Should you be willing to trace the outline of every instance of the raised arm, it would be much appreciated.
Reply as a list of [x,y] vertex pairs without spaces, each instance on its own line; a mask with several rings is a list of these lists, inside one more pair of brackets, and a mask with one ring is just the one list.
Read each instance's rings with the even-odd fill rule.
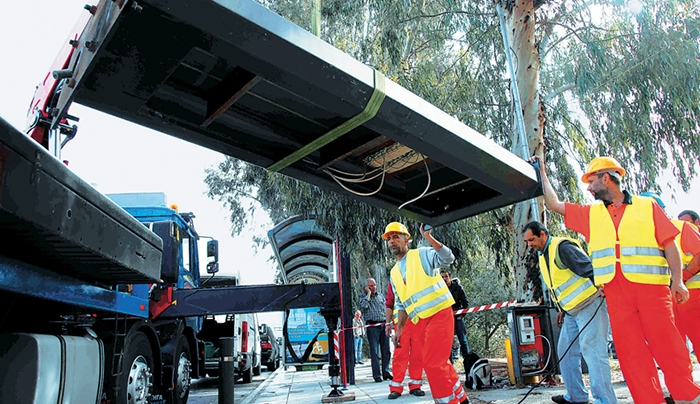
[[559,200],[558,196],[554,190],[547,176],[545,166],[545,162],[538,156],[533,156],[528,160],[532,163],[538,162],[543,185],[543,187],[545,204],[547,208],[561,215],[565,215],[565,203]]

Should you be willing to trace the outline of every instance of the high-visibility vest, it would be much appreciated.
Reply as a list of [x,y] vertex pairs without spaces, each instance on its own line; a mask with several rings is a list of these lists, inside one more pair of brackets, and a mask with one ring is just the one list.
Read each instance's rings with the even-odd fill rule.
[[610,215],[603,203],[597,203],[591,206],[589,223],[590,231],[590,237],[589,248],[594,270],[594,280],[596,285],[601,285],[609,282],[615,277],[615,265],[619,262],[624,276],[631,282],[649,284],[670,285],[670,274],[667,261],[662,250],[656,241],[652,202],[651,198],[640,198],[633,195],[631,204],[627,205],[616,233],[614,224]]
[[568,311],[572,310],[582,302],[597,292],[597,288],[595,287],[590,279],[579,276],[568,268],[562,268],[557,265],[556,257],[558,253],[558,247],[561,242],[566,240],[573,243],[583,250],[579,242],[573,239],[561,237],[550,237],[548,249],[548,263],[545,259],[545,254],[540,254],[539,259],[540,270],[545,283],[553,294],[556,301],[563,310]]
[[[695,225],[689,222],[682,221],[680,220],[672,219],[672,221],[676,227],[681,231],[676,238],[676,242],[681,256],[682,264],[683,268],[688,265],[694,256],[692,254],[682,251],[682,239],[683,229],[686,223],[696,229]],[[686,281],[685,284],[688,289],[700,289],[700,272]]]
[[398,297],[403,304],[404,308],[412,322],[416,323],[422,318],[428,318],[443,309],[452,306],[455,302],[439,272],[434,276],[428,276],[423,267],[418,249],[410,249],[406,255],[406,279],[410,279],[410,282],[405,282],[402,276],[397,262],[392,269],[390,275]]

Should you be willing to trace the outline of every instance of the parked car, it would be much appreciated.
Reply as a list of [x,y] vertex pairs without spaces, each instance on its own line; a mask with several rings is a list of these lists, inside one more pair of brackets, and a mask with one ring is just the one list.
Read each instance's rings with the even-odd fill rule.
[[261,351],[262,365],[265,365],[269,371],[274,371],[281,365],[281,348],[279,344],[279,340],[275,337],[273,329],[268,324],[263,324],[260,328],[260,337]]

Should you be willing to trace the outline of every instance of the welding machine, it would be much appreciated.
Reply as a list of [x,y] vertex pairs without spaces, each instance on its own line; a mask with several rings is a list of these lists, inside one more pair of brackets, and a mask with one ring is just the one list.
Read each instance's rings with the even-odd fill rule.
[[511,335],[510,343],[515,384],[524,384],[524,379],[533,376],[543,376],[549,373],[559,374],[556,347],[559,335],[559,327],[552,327],[555,323],[557,312],[555,308],[547,306],[509,306],[507,316],[508,324]]

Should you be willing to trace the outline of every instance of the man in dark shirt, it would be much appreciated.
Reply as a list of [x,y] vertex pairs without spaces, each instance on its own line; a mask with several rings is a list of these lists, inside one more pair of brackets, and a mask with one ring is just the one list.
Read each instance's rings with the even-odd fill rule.
[[[388,338],[385,332],[385,328],[376,324],[383,324],[385,319],[385,298],[383,294],[377,293],[377,288],[376,281],[372,278],[368,278],[365,290],[366,296],[359,297],[359,303],[364,315],[367,326],[366,330],[369,344],[372,372],[375,382],[381,382],[382,380],[391,380],[392,376],[389,370],[389,366],[391,355]],[[381,357],[381,369],[380,366],[380,355]]]
[[[455,303],[452,307],[453,311],[468,308],[468,303],[465,291],[459,282],[459,278],[452,278],[450,273],[445,270],[441,271],[441,275],[451,293]],[[466,336],[466,332],[463,313],[454,317],[454,329],[460,345],[460,349],[463,359],[463,363],[465,367],[465,372],[469,372],[470,369],[466,369],[468,356],[470,352]]]
[[581,365],[581,356],[585,359],[589,369],[591,391],[595,402],[608,404],[617,402],[611,382],[610,368],[607,352],[607,338],[609,327],[607,307],[604,300],[593,283],[593,268],[590,258],[575,240],[562,237],[550,237],[547,228],[536,220],[525,225],[522,235],[528,246],[538,252],[540,269],[541,274],[558,308],[557,323],[561,328],[557,349],[560,359],[560,368],[567,390],[566,394],[552,397],[552,401],[561,404],[589,402],[588,391],[583,383]]

